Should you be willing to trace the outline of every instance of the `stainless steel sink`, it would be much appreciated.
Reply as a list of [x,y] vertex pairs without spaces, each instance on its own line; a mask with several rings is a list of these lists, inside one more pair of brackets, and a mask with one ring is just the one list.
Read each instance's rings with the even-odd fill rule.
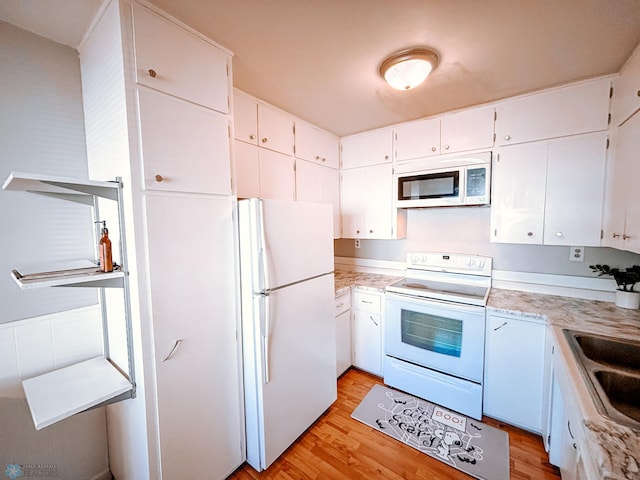
[[579,365],[597,409],[601,415],[640,431],[640,342],[618,339],[606,336],[572,330],[564,329],[564,333]]

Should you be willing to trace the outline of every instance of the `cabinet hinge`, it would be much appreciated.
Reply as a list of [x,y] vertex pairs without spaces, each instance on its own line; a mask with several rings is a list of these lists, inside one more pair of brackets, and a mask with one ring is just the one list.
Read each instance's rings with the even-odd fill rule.
[[[500,153],[498,153],[496,157],[496,162],[499,162],[500,160]],[[494,140],[495,142],[495,139]]]
[[555,353],[555,345],[553,345],[552,348],[552,353],[551,351],[552,355]]
[[231,128],[229,124],[228,129],[228,137],[231,138]]
[[611,115],[609,112],[608,117],[608,125],[612,124],[611,123]]
[[[498,120],[497,119],[497,111],[494,110],[494,121]],[[494,136],[495,138],[495,133]]]
[[601,230],[600,239],[602,240],[604,237],[604,232],[605,231]]
[[551,443],[551,435],[548,435],[547,438],[547,445],[550,445]]
[[496,133],[494,133],[493,136],[493,143],[495,143],[496,139]]
[[610,140],[607,136],[606,143],[606,149],[609,149],[610,144]]
[[613,97],[613,93],[614,89],[613,86],[610,87],[609,98],[612,98]]
[[229,76],[229,66],[227,63],[226,68],[226,75]]

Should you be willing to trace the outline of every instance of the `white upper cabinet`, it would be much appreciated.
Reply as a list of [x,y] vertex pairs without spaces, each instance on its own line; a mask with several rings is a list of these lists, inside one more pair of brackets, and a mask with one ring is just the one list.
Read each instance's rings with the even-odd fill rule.
[[339,138],[331,133],[322,130],[305,122],[299,121],[295,121],[295,157],[306,160],[337,169],[339,168]]
[[293,117],[238,90],[234,90],[234,137],[238,140],[292,156],[294,151],[294,122]]
[[231,195],[231,168],[229,134],[229,120],[227,116],[217,112],[150,89],[139,88],[138,93],[143,170],[145,188],[155,190],[207,193]]
[[333,220],[334,238],[340,238],[340,178],[338,170],[300,159],[297,159],[295,168],[296,200],[306,202],[328,203],[332,205],[333,209]]
[[384,129],[349,136],[341,138],[341,168],[346,169],[392,162],[392,130],[388,129]]
[[614,88],[612,112],[613,118],[613,125],[617,126],[621,124],[637,111],[640,110],[640,47],[638,47],[632,55],[614,83]]
[[491,224],[491,241],[507,243],[561,245],[600,246],[600,240],[604,195],[604,176],[607,153],[607,135],[605,131],[546,141],[529,143],[501,148],[493,170],[493,179]]
[[545,190],[546,186],[546,167],[548,146],[546,142],[537,142],[501,148],[492,170],[491,241],[503,243],[536,244],[541,244],[543,238]]
[[638,185],[640,185],[640,113],[636,113],[617,129],[617,134],[614,160],[610,167],[610,179],[608,183],[607,202],[603,240],[603,245],[640,253],[640,202],[637,198]]
[[569,137],[550,141],[548,153],[544,235],[544,245],[572,245],[599,246],[601,233],[604,196],[604,182],[607,152],[607,132],[600,132],[591,134]]
[[137,4],[132,4],[133,20],[136,79],[138,83],[149,87],[224,113],[229,113],[229,86],[228,67],[229,55],[205,40]]
[[294,151],[294,124],[293,117],[283,112],[265,104],[258,103],[258,140],[260,146],[268,149],[288,155],[293,155]]
[[258,151],[260,182],[260,198],[288,200],[292,201],[295,200],[295,173],[294,158],[284,154],[259,147]]
[[258,152],[258,147],[254,145],[235,140],[234,143],[234,153],[236,172],[236,194],[238,198],[247,198],[260,197],[260,176]]
[[341,172],[340,200],[341,204],[342,232],[342,238],[383,239],[389,239],[402,238],[406,236],[406,210],[394,208],[392,168],[391,164],[382,164],[373,166],[345,170]]
[[432,155],[436,155],[440,153],[440,118],[431,118],[414,122],[399,125],[394,128],[396,160],[401,161],[413,159]]
[[556,89],[503,102],[496,104],[496,145],[506,145],[605,130],[608,128],[611,79],[606,78]]
[[494,141],[494,106],[469,109],[441,117],[441,153],[446,153],[457,152],[488,148],[492,148]]
[[234,135],[235,139],[248,143],[258,145],[258,116],[257,103],[254,99],[243,94],[235,89],[234,94]]
[[470,109],[438,117],[397,125],[394,129],[396,161],[404,161],[434,155],[460,152],[481,149],[488,149],[493,146],[494,138],[494,106],[489,106]]

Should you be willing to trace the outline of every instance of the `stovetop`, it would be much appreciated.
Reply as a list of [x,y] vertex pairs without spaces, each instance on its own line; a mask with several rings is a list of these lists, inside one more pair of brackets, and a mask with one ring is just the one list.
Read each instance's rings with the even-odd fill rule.
[[472,255],[418,252],[412,252],[407,255],[407,277],[395,282],[387,287],[386,291],[423,298],[482,306],[486,305],[491,285],[491,270],[492,258]]

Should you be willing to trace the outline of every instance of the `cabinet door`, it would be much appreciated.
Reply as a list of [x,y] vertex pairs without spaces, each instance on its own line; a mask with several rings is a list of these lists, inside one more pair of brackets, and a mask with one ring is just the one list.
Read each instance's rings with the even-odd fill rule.
[[336,317],[336,376],[339,376],[347,370],[351,365],[351,311],[345,311]]
[[488,315],[486,331],[484,388],[484,399],[483,410],[484,414],[503,420],[509,423],[538,433],[542,432],[542,408],[544,369],[545,324],[493,315]]
[[612,113],[613,115],[613,125],[618,126],[640,109],[640,48],[636,48],[634,52],[618,78],[615,81],[614,88]]
[[509,101],[502,102],[496,105],[496,144],[505,145],[604,130],[608,128],[610,79],[601,79],[596,81],[570,86],[536,94]]
[[229,121],[227,116],[211,110],[156,91],[140,88],[138,94],[140,117],[140,128],[145,188],[153,190],[209,193],[227,195],[231,194],[231,171],[229,136]]
[[280,153],[262,148],[258,149],[260,180],[260,194],[261,198],[289,200],[293,201],[295,198],[295,183],[294,158]]
[[258,144],[258,105],[256,101],[245,95],[236,91],[234,95],[234,136],[237,140],[256,145]]
[[341,165],[343,169],[388,163],[392,161],[392,130],[378,130],[371,132],[341,138]]
[[236,193],[239,198],[247,198],[260,197],[260,176],[258,150],[257,145],[248,144],[238,140],[234,140],[234,147],[235,162],[236,170]]
[[542,244],[543,238],[547,152],[548,147],[547,142],[538,142],[501,148],[493,168],[493,176],[491,220],[491,242],[534,244]]
[[395,210],[393,201],[392,168],[391,164],[384,164],[365,168],[365,238],[378,239],[388,239],[393,237],[393,222]]
[[401,161],[439,154],[440,152],[440,118],[434,118],[403,124],[398,126],[394,129],[395,139],[395,148],[396,160]]
[[441,119],[441,153],[457,152],[487,148],[492,148],[494,141],[494,107],[481,107],[467,110],[457,113],[443,116]]
[[619,133],[618,154],[621,160],[623,174],[626,178],[625,184],[622,188],[626,195],[625,228],[623,238],[624,249],[640,254],[640,202],[637,197],[638,193],[638,185],[640,185],[640,113],[636,113],[624,126],[619,129]]
[[339,171],[332,168],[326,167],[302,160],[298,159],[296,162],[295,174],[296,178],[296,200],[306,202],[328,203],[332,205],[333,209],[333,216],[334,238],[339,238],[340,234],[340,180]]
[[329,167],[339,169],[339,139],[334,135],[304,122],[297,121],[295,125],[295,153],[296,157],[323,165]]
[[340,205],[342,233],[342,237],[347,238],[364,238],[365,234],[365,203],[366,181],[364,168],[345,170],[341,171],[340,200]]
[[294,125],[293,118],[285,113],[263,104],[258,104],[258,130],[259,146],[288,155],[293,155],[294,151]]
[[374,314],[357,310],[353,312],[353,364],[357,367],[377,375],[382,375],[381,317],[379,314]]
[[607,132],[596,133],[553,140],[549,142],[547,169],[547,179],[545,213],[544,245],[565,245],[600,246],[604,192],[604,185],[607,149]]
[[211,44],[142,6],[133,3],[134,42],[135,48],[136,82],[224,113],[229,113],[228,54]]
[[235,302],[233,200],[199,196],[176,196],[146,195],[146,216],[148,236],[151,313],[154,335],[157,394],[157,415],[163,478],[201,478],[204,470],[210,478],[225,478],[244,460],[241,446],[244,421],[242,417],[239,350],[236,334],[238,328]]

